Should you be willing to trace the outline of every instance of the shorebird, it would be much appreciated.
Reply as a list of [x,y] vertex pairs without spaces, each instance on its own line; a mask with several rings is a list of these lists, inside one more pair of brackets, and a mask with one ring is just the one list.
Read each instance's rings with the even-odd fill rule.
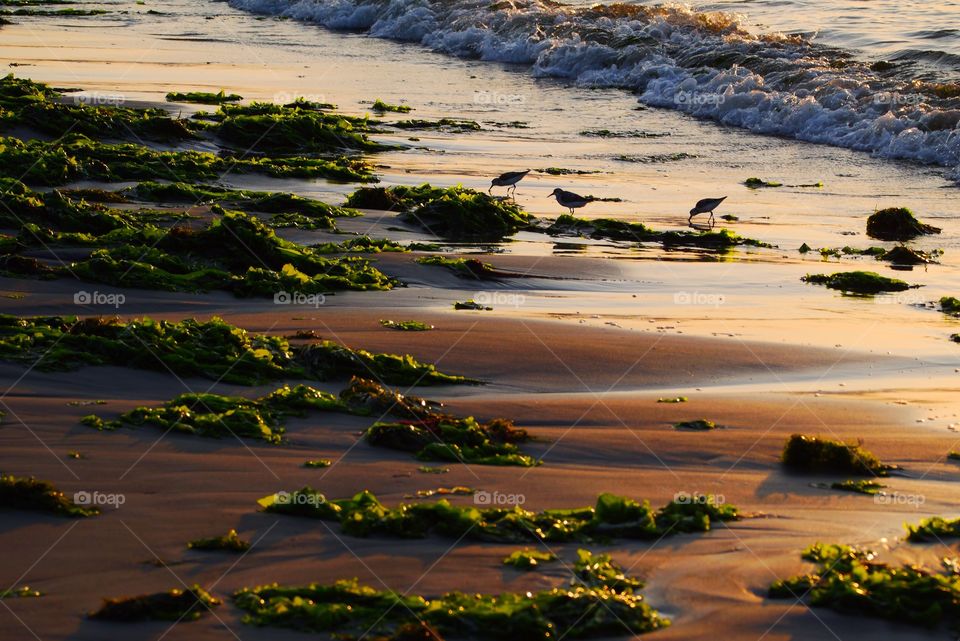
[[511,187],[515,195],[516,186],[531,170],[530,169],[522,171],[506,172],[491,181],[491,185],[487,192],[492,194],[492,188],[495,186],[504,186],[508,188],[507,192],[509,196]]
[[596,199],[591,196],[584,197],[575,193],[556,188],[551,194],[561,206],[568,208],[571,214],[574,214],[574,209],[582,207]]
[[691,211],[687,222],[692,222],[693,216],[700,214],[705,214],[710,213],[711,225],[714,219],[713,212],[727,197],[718,198],[708,198],[699,200]]

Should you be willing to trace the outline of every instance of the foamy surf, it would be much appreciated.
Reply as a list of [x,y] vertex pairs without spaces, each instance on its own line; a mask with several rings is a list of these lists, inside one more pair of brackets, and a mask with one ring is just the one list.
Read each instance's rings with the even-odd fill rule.
[[341,30],[360,30],[376,37],[419,43],[439,52],[465,58],[529,65],[536,76],[564,78],[583,86],[621,87],[636,92],[644,104],[669,108],[755,132],[864,151],[880,156],[948,167],[953,178],[960,180],[960,86],[914,82],[891,65],[869,65],[857,61],[844,51],[821,46],[799,37],[749,34],[733,14],[695,11],[682,6],[599,5],[586,8],[572,7],[548,0],[443,0],[230,0],[231,6],[259,14],[278,15]]

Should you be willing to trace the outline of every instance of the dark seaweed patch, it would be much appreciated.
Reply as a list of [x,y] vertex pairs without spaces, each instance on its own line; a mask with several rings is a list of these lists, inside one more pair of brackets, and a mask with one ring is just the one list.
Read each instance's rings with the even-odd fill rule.
[[220,601],[195,584],[190,589],[174,589],[164,592],[140,596],[105,599],[101,608],[88,616],[93,619],[122,622],[130,622],[156,620],[165,621],[191,621],[199,619],[206,612],[220,605]]
[[99,515],[100,510],[94,507],[84,507],[77,504],[51,483],[30,477],[18,477],[7,474],[0,474],[0,508],[45,512],[62,516],[73,517],[87,517]]
[[904,281],[883,276],[875,272],[863,271],[851,271],[849,272],[840,272],[829,275],[825,274],[809,274],[800,279],[805,282],[813,284],[823,285],[830,289],[838,290],[843,292],[864,295],[872,295],[890,292],[899,292],[915,287]]
[[863,449],[861,444],[854,444],[797,434],[793,434],[788,440],[783,450],[782,461],[786,467],[798,471],[812,473],[846,473],[861,476],[886,476],[893,467],[882,462],[873,454]]
[[187,547],[191,549],[205,551],[227,551],[237,553],[247,552],[250,548],[250,543],[241,539],[236,530],[232,529],[224,535],[208,538],[201,538],[188,542]]
[[909,240],[921,235],[941,233],[941,229],[920,222],[915,216],[912,211],[906,208],[889,208],[876,212],[868,217],[866,231],[869,236],[877,239],[902,241]]

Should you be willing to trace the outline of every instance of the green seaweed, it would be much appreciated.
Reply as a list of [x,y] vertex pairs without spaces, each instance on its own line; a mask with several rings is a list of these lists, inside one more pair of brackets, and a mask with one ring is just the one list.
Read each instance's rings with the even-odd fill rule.
[[559,558],[554,553],[526,548],[514,551],[503,560],[503,564],[511,566],[518,569],[530,571],[536,569],[544,563],[555,561]]
[[[356,580],[341,580],[329,585],[283,586],[275,584],[243,589],[234,594],[235,604],[248,613],[244,621],[252,625],[291,628],[307,632],[334,632],[339,636],[383,634],[394,640],[435,641],[447,633],[481,639],[540,639],[556,641],[563,638],[593,638],[645,633],[666,627],[669,623],[647,604],[634,586],[640,587],[637,580],[624,581],[598,574],[590,577],[591,584],[557,588],[534,593],[489,595],[452,592],[430,598],[361,586]],[[581,559],[592,559],[587,551],[580,551]]]
[[434,329],[434,326],[420,321],[411,320],[399,321],[395,321],[386,319],[382,319],[378,322],[384,327],[402,331],[428,331]]
[[494,310],[492,307],[483,305],[474,301],[472,298],[466,301],[458,301],[453,303],[454,310],[490,311]]
[[326,468],[331,467],[333,463],[330,459],[314,459],[305,461],[302,466],[309,469],[315,469]]
[[945,296],[939,299],[940,310],[944,313],[951,314],[960,314],[960,298]]
[[909,240],[921,235],[941,233],[941,229],[920,222],[915,216],[912,211],[906,208],[888,208],[876,212],[868,217],[866,228],[867,235],[875,239],[902,241]]
[[196,151],[162,151],[131,143],[108,143],[96,141],[82,134],[70,133],[52,141],[36,139],[25,141],[10,137],[0,137],[0,172],[21,177],[25,183],[53,186],[80,180],[122,181],[127,180],[215,180],[227,173],[245,174],[254,173],[277,177],[325,178],[348,182],[376,182],[370,167],[363,159],[345,157],[323,158],[288,156],[280,158],[244,155],[239,157]]
[[205,613],[220,605],[221,601],[213,597],[199,586],[195,585],[187,589],[172,589],[166,592],[129,597],[106,599],[100,609],[90,614],[89,618],[99,620],[125,622],[148,621],[152,620],[163,621],[196,621]]
[[232,529],[225,535],[215,537],[198,539],[188,542],[187,547],[191,549],[205,551],[227,551],[237,553],[242,553],[248,551],[251,547],[250,543],[241,539],[236,530]]
[[795,471],[811,473],[847,473],[859,476],[886,476],[894,467],[883,463],[876,456],[862,448],[862,444],[854,444],[798,434],[794,434],[788,439],[782,454],[782,461],[785,466]]
[[168,92],[165,97],[168,102],[182,102],[215,105],[232,102],[238,102],[244,99],[242,96],[235,94],[227,94],[221,89],[218,93],[196,91],[192,92]]
[[584,549],[578,549],[577,554],[577,559],[574,564],[574,578],[570,583],[590,587],[607,587],[617,593],[629,593],[643,588],[643,582],[635,578],[627,576],[621,566],[612,560],[609,554],[594,554]]
[[751,189],[764,188],[771,188],[782,187],[783,183],[773,181],[769,181],[755,177],[750,177],[744,181],[744,185]]
[[0,590],[0,600],[11,598],[37,598],[45,595],[40,591],[27,586],[22,586],[20,587]]
[[960,623],[960,577],[935,573],[914,565],[895,566],[873,561],[875,553],[847,546],[817,543],[804,551],[803,558],[819,566],[814,573],[774,582],[769,589],[769,597],[777,599],[806,600],[812,607],[825,607],[849,614],[859,614],[933,628],[943,622],[955,625]]
[[[70,133],[96,137],[109,137],[119,139],[173,141],[196,138],[196,134],[187,122],[170,118],[165,110],[156,108],[146,109],[135,109],[118,106],[85,104],[83,97],[77,97],[71,102],[66,101],[60,92],[44,84],[10,75],[0,79],[0,130],[23,128],[54,137],[58,137]],[[7,175],[20,175],[21,171]]]
[[68,517],[89,517],[98,515],[101,511],[95,507],[84,507],[77,504],[49,482],[30,477],[17,477],[11,474],[0,474],[0,508],[31,511],[38,511]]
[[685,430],[706,431],[714,430],[718,428],[717,424],[715,422],[704,419],[697,419],[695,420],[681,421],[673,425],[675,429]]
[[415,119],[406,120],[390,123],[390,126],[406,130],[441,130],[459,133],[471,131],[477,131],[481,130],[480,124],[472,120],[448,118],[442,118],[437,120]]
[[383,113],[387,112],[402,113],[408,113],[412,111],[412,107],[405,105],[395,105],[384,102],[378,98],[372,104],[371,109],[376,112]]
[[116,318],[26,317],[0,315],[0,359],[32,365],[43,371],[71,371],[85,365],[112,365],[170,372],[178,376],[198,376],[233,384],[252,385],[287,377],[324,380],[356,374],[374,376],[390,384],[442,384],[476,382],[464,377],[444,374],[431,365],[420,363],[408,355],[383,354],[351,349],[329,341],[293,346],[283,337],[249,333],[218,318],[203,322],[191,318],[177,323],[146,318],[124,322]]
[[[272,296],[279,302],[291,302],[290,293],[319,294],[339,289],[376,290],[390,289],[396,283],[361,257],[323,257],[324,250],[307,247],[282,239],[269,227],[253,215],[224,210],[215,204],[212,211],[219,216],[202,229],[174,227],[168,230],[157,230],[149,247],[133,241],[124,246],[98,249],[85,259],[74,263],[65,272],[83,280],[119,286],[177,291],[200,291],[222,288],[239,296]],[[277,299],[283,292],[288,296],[286,300]]]
[[[284,386],[262,397],[256,399],[207,393],[184,393],[158,407],[138,407],[119,416],[119,424],[134,426],[151,425],[168,432],[172,431],[211,438],[221,438],[228,436],[253,438],[276,444],[282,442],[284,430],[282,424],[288,416],[305,416],[308,411],[348,411],[335,395],[304,385]],[[96,417],[83,417],[84,423],[100,429],[102,424],[111,425]]]
[[339,522],[342,531],[349,536],[364,537],[374,535],[404,538],[423,538],[432,533],[448,537],[492,541],[528,542],[533,541],[577,542],[608,541],[614,539],[656,539],[671,534],[708,532],[714,523],[739,519],[736,507],[728,504],[716,505],[710,497],[699,497],[695,500],[671,503],[655,511],[646,503],[611,494],[601,494],[593,507],[547,510],[535,513],[518,507],[498,507],[456,506],[443,499],[433,503],[400,504],[396,509],[385,506],[370,492],[363,491],[350,498],[331,500],[312,488],[305,487],[292,493],[280,492],[260,499],[259,503],[267,512]]
[[694,232],[686,231],[670,231],[662,232],[651,229],[643,224],[604,218],[589,220],[577,218],[567,213],[557,218],[544,232],[551,235],[573,235],[599,239],[605,239],[643,243],[648,242],[659,243],[666,247],[685,246],[721,250],[739,246],[771,247],[760,241],[740,236],[728,230]]
[[22,8],[14,10],[0,10],[0,16],[26,16],[49,17],[86,17],[104,15],[111,12],[103,9],[86,9],[68,8],[52,10],[48,10],[28,8]]
[[869,495],[878,495],[886,486],[875,481],[865,480],[845,480],[841,482],[835,482],[830,485],[831,489],[851,492]]
[[344,151],[355,152],[372,152],[388,150],[396,147],[369,140],[367,133],[372,131],[366,119],[325,112],[299,105],[292,107],[263,103],[255,103],[242,107],[223,105],[218,112],[210,129],[220,141],[247,152],[252,151],[279,153],[332,153]]
[[488,280],[520,275],[499,270],[492,265],[473,258],[466,258],[460,257],[454,258],[438,255],[418,257],[415,262],[420,264],[446,267],[461,277],[474,278],[480,280]]
[[255,211],[264,213],[285,214],[298,214],[317,219],[351,216],[358,216],[359,212],[329,205],[320,201],[289,193],[240,190],[202,184],[192,184],[180,182],[164,183],[148,181],[122,191],[123,197],[166,203],[188,203],[192,205],[217,203],[247,212]]
[[830,289],[834,289],[847,293],[863,295],[873,295],[888,292],[899,292],[915,287],[904,281],[883,276],[875,272],[863,271],[851,271],[849,272],[840,272],[829,275],[825,274],[809,274],[801,278],[804,282],[814,284],[823,285]]
[[446,467],[426,466],[420,466],[416,469],[421,473],[430,474],[442,474],[450,472],[450,468]]
[[447,188],[439,188],[424,184],[417,187],[361,188],[351,194],[346,201],[347,207],[399,211],[401,220],[422,228],[444,239],[457,240],[498,241],[530,225],[534,218],[513,203],[459,185]]
[[960,538],[960,518],[951,520],[940,517],[933,517],[922,520],[918,525],[907,525],[906,528],[908,533],[907,540],[914,542],[942,542],[943,539],[952,538]]
[[486,465],[504,465],[530,467],[541,465],[541,461],[520,451],[515,443],[528,441],[526,432],[513,427],[512,423],[503,419],[498,419],[482,424],[476,421],[473,417],[457,418],[444,415],[439,415],[423,420],[391,423],[377,422],[365,432],[364,437],[370,445],[414,453],[419,460],[430,461],[459,462]]
[[680,396],[676,397],[662,397],[657,400],[657,403],[672,403],[670,404],[683,403],[688,402],[688,398],[684,396]]

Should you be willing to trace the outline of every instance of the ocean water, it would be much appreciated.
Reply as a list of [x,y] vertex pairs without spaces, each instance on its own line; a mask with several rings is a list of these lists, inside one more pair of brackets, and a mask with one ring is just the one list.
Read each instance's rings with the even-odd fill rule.
[[957,2],[904,3],[837,0],[818,2],[720,2],[693,6],[677,4],[566,4],[546,0],[228,0],[234,8],[422,46],[449,56],[516,65],[536,77],[561,79],[581,88],[615,88],[633,92],[641,104],[672,109],[757,133],[843,147],[885,158],[941,166],[960,181],[960,86],[956,85],[958,37],[947,28],[959,14]]
[[742,25],[756,33],[778,31],[790,34],[801,34],[823,44],[843,48],[868,61],[891,61],[903,64],[918,76],[933,80],[960,79],[960,1],[898,0],[726,0],[708,2],[703,0],[690,2],[690,6],[702,11],[720,11],[742,15]]

